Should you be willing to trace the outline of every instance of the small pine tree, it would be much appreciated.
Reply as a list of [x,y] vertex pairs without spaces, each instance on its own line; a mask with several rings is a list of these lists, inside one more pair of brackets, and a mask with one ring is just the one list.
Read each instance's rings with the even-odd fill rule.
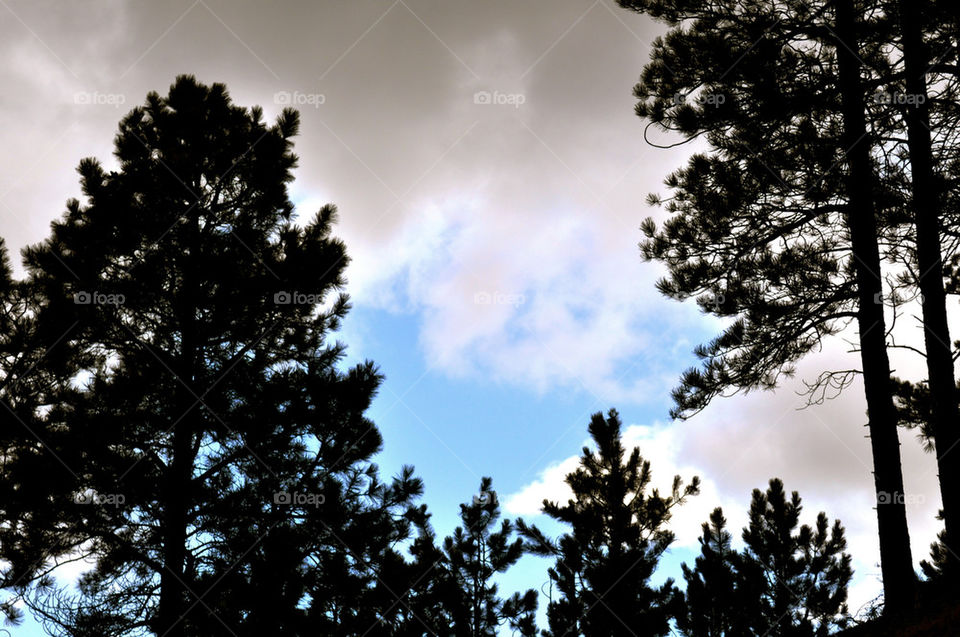
[[825,513],[818,513],[815,527],[798,526],[802,505],[797,491],[787,498],[780,479],[772,479],[766,492],[753,490],[748,526],[743,531],[744,551],[733,552],[721,509],[715,509],[703,527],[700,555],[692,568],[684,564],[682,568],[687,582],[686,608],[677,625],[686,637],[822,637],[850,622],[846,604],[847,590],[852,574],[842,525],[837,521],[830,527]]
[[683,635],[690,637],[723,637],[734,634],[732,629],[739,626],[741,613],[736,594],[739,556],[732,546],[732,536],[726,529],[726,520],[723,515],[722,509],[718,507],[711,513],[709,521],[702,525],[703,534],[700,539],[701,555],[696,558],[693,569],[684,563],[682,569],[686,585],[684,612],[678,618],[677,624]]
[[575,497],[564,505],[544,500],[543,513],[570,526],[571,530],[555,541],[549,539],[536,527],[518,523],[531,553],[556,557],[556,565],[548,571],[552,586],[557,588],[559,597],[548,605],[549,636],[582,635],[593,637],[617,635],[654,636],[669,634],[669,620],[676,616],[681,598],[671,579],[658,588],[651,587],[649,581],[660,559],[675,537],[666,527],[673,508],[700,491],[696,476],[685,488],[680,477],[675,475],[670,496],[661,496],[657,489],[650,489],[651,475],[650,462],[642,458],[636,447],[628,456],[621,441],[621,421],[616,410],[611,409],[606,418],[600,413],[593,414],[588,430],[597,447],[596,452],[584,447],[580,467],[565,478]]
[[522,594],[516,593],[508,599],[502,599],[492,578],[497,574],[505,572],[523,556],[523,540],[519,538],[511,539],[516,531],[510,519],[502,520],[498,531],[496,525],[501,516],[500,506],[490,478],[485,476],[481,481],[479,493],[468,503],[460,504],[462,525],[443,541],[439,578],[449,584],[441,595],[440,605],[448,612],[453,632],[458,637],[494,637],[505,623],[525,637],[536,635],[535,616],[537,605],[537,593],[531,589]]

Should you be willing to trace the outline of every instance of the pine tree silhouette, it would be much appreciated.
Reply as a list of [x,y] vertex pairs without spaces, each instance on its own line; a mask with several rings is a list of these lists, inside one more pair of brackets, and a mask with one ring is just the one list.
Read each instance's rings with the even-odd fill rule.
[[30,282],[14,279],[5,243],[0,238],[0,459],[0,563],[0,588],[10,595],[0,600],[0,611],[13,626],[19,624],[24,615],[18,603],[30,584],[44,581],[52,561],[66,558],[81,539],[68,526],[55,535],[46,532],[62,520],[63,512],[75,506],[73,495],[62,491],[61,486],[76,479],[70,469],[51,455],[44,441],[49,437],[48,424],[41,414],[57,394],[70,391],[70,368],[83,362],[81,354],[64,339],[64,325],[58,321],[39,320],[43,300]]
[[517,522],[527,542],[527,550],[536,554],[556,557],[556,563],[548,572],[551,584],[556,587],[559,597],[548,605],[549,636],[582,635],[593,637],[621,635],[656,636],[670,634],[669,622],[679,611],[680,593],[670,579],[657,589],[648,582],[661,558],[675,536],[667,528],[672,509],[699,491],[699,479],[695,477],[685,487],[679,475],[674,477],[671,493],[665,496],[650,487],[652,477],[649,461],[643,459],[636,447],[628,455],[621,442],[621,421],[616,410],[611,409],[606,417],[600,412],[592,416],[588,430],[598,450],[583,449],[580,466],[565,478],[574,495],[566,504],[544,501],[542,511],[552,518],[570,526],[571,530],[554,542],[536,527]]
[[732,547],[732,537],[726,529],[726,521],[720,508],[715,508],[708,522],[703,523],[700,541],[701,555],[696,558],[693,568],[683,563],[682,570],[686,583],[684,612],[678,617],[677,624],[682,634],[688,637],[722,637],[745,633],[745,623],[741,617],[744,611],[737,596],[737,574],[739,570],[739,555]]
[[798,524],[803,505],[797,491],[787,498],[782,481],[772,478],[766,491],[753,490],[748,524],[742,535],[745,547],[741,554],[733,551],[721,509],[715,509],[708,523],[704,523],[700,554],[692,569],[684,563],[683,570],[687,583],[686,608],[677,625],[686,637],[805,637],[824,636],[851,623],[846,605],[847,591],[852,572],[842,525],[836,520],[831,527],[825,513],[819,513],[814,527]]
[[497,574],[503,573],[516,564],[523,555],[523,540],[515,536],[515,527],[510,519],[501,519],[500,505],[490,477],[483,477],[478,491],[471,501],[460,505],[462,525],[443,541],[439,576],[446,585],[446,591],[441,593],[441,606],[445,608],[451,621],[448,633],[460,637],[494,637],[499,634],[500,626],[506,624],[523,636],[536,636],[535,616],[537,605],[537,593],[531,589],[522,594],[517,593],[506,599],[499,597],[497,584],[491,579]]
[[[879,184],[874,155],[882,135],[867,127],[868,90],[861,73],[865,66],[888,68],[881,40],[860,44],[873,25],[853,0],[824,3],[788,2],[774,12],[759,4],[620,1],[621,6],[649,13],[675,26],[657,44],[636,88],[637,113],[663,129],[679,133],[686,140],[703,137],[711,147],[666,179],[672,193],[666,205],[671,217],[659,227],[651,219],[644,223],[643,256],[666,264],[670,274],[658,283],[659,291],[679,301],[693,297],[704,311],[731,320],[720,335],[695,350],[703,365],[686,371],[674,393],[674,417],[687,417],[730,390],[774,389],[784,377],[793,376],[795,363],[854,320],[859,330],[859,348],[872,447],[881,559],[887,604],[894,610],[913,605],[915,578],[903,499],[890,496],[904,491],[886,340],[880,242],[904,236],[903,221],[881,213],[879,199],[896,208],[904,202],[894,183]],[[848,386],[854,375],[848,371],[824,372],[810,387],[810,399],[823,400],[829,389]]]
[[385,485],[369,460],[383,442],[374,424],[363,416],[382,378],[371,361],[341,370],[344,345],[329,340],[350,307],[341,286],[347,258],[344,245],[330,234],[336,210],[330,205],[299,226],[287,190],[297,159],[291,147],[299,125],[296,111],[285,109],[271,126],[262,121],[262,109],[234,106],[223,84],[204,85],[181,75],[165,97],[153,92],[121,121],[114,145],[119,170],[108,172],[93,158],[78,166],[86,204],[72,199],[46,242],[24,251],[30,281],[42,297],[40,317],[75,326],[64,338],[86,356],[72,371],[83,387],[58,393],[47,416],[48,445],[75,477],[60,487],[87,500],[64,512],[62,525],[47,525],[42,532],[56,545],[67,527],[96,565],[81,579],[79,594],[46,585],[31,602],[53,632],[74,635],[132,634],[146,630],[169,637],[230,634],[342,634],[369,629],[395,600],[376,588],[379,565],[411,531],[411,502],[423,489],[409,468]]

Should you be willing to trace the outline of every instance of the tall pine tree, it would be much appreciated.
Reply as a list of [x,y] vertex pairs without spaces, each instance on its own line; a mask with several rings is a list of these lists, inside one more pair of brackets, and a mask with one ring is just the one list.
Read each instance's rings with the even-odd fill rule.
[[329,340],[348,310],[343,274],[347,261],[344,245],[330,234],[336,211],[329,206],[297,226],[287,188],[297,161],[291,141],[299,129],[297,112],[285,109],[272,126],[263,122],[261,109],[235,106],[222,84],[204,85],[187,76],[177,78],[166,97],[153,92],[121,121],[114,145],[119,169],[107,172],[95,159],[82,160],[79,168],[85,203],[72,199],[46,242],[24,251],[30,282],[43,298],[41,316],[76,326],[65,338],[88,358],[70,372],[80,389],[59,394],[46,416],[47,446],[71,471],[60,487],[78,503],[44,531],[56,543],[67,527],[82,540],[74,545],[96,563],[81,580],[78,594],[48,586],[32,602],[54,632],[73,635],[136,634],[145,630],[168,637],[225,634],[299,634],[308,629],[336,635],[342,626],[370,626],[393,601],[374,591],[380,564],[410,531],[412,502],[422,487],[407,469],[390,484],[382,484],[369,460],[382,444],[376,426],[363,415],[382,379],[372,362],[342,369],[343,344]]
[[439,577],[450,584],[440,603],[447,611],[451,620],[450,633],[459,637],[494,637],[499,634],[500,626],[506,624],[523,636],[536,636],[534,618],[537,607],[537,594],[533,589],[504,599],[499,596],[497,584],[493,580],[494,576],[505,572],[523,556],[523,540],[515,535],[515,527],[510,519],[501,519],[500,505],[490,477],[483,477],[478,491],[470,503],[460,504],[462,525],[443,541]]
[[[886,599],[891,610],[913,604],[914,576],[903,498],[903,480],[885,336],[880,240],[902,235],[902,220],[889,227],[890,215],[880,215],[878,199],[896,208],[904,198],[896,186],[879,181],[872,153],[878,141],[865,122],[867,88],[861,77],[862,60],[886,69],[882,40],[890,25],[872,14],[863,19],[853,0],[826,3],[774,2],[747,3],[622,0],[622,6],[650,13],[675,27],[654,45],[653,57],[636,89],[638,114],[688,140],[701,136],[711,147],[668,178],[670,218],[659,228],[651,219],[644,223],[644,257],[665,262],[670,274],[657,285],[663,293],[679,300],[694,297],[705,311],[733,320],[718,337],[696,349],[704,364],[685,373],[676,392],[674,416],[688,417],[728,390],[772,389],[794,372],[793,364],[854,321],[859,331],[859,348],[872,447],[878,523]],[[846,387],[853,375],[849,371],[823,374],[813,386],[814,396],[834,382]],[[876,27],[868,47],[858,39]]]
[[682,570],[686,586],[684,596],[685,608],[676,621],[682,634],[688,637],[726,637],[741,634],[745,628],[744,609],[738,596],[739,555],[732,547],[732,538],[726,527],[726,521],[720,508],[715,508],[708,521],[703,524],[700,540],[701,554],[696,558],[692,568],[684,562]]

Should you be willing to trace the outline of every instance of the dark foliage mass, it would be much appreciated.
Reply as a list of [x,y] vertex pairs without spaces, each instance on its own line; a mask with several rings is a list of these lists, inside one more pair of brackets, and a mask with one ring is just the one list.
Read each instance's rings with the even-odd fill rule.
[[673,508],[699,492],[699,481],[695,477],[687,487],[677,475],[667,496],[651,488],[651,462],[642,458],[638,448],[627,451],[621,443],[621,421],[616,411],[612,409],[606,418],[599,412],[592,417],[588,428],[597,450],[584,449],[579,468],[567,476],[566,481],[574,496],[566,504],[544,501],[543,512],[571,529],[554,541],[536,527],[521,527],[532,552],[556,558],[555,565],[548,571],[551,589],[556,588],[556,601],[552,595],[547,611],[550,630],[544,634],[558,637],[571,634],[593,637],[603,635],[669,635],[669,621],[675,614],[681,596],[671,580],[656,588],[649,581],[660,559],[675,538],[667,526]]
[[[719,507],[702,527],[700,556],[682,567],[685,589],[655,576],[674,540],[672,513],[699,492],[699,480],[675,477],[664,493],[654,487],[652,460],[625,446],[618,412],[594,413],[578,467],[567,476],[568,502],[544,501],[542,512],[559,531],[557,538],[523,520],[504,519],[491,477],[460,508],[460,526],[440,541],[412,466],[385,480],[373,460],[383,440],[366,414],[383,378],[373,361],[347,367],[336,333],[349,310],[344,277],[347,247],[332,234],[337,212],[331,204],[299,222],[289,195],[300,116],[289,108],[268,124],[260,108],[235,106],[224,86],[181,75],[165,96],[153,92],[121,120],[115,140],[116,171],[88,158],[78,164],[82,199],[70,200],[45,242],[23,249],[24,278],[15,280],[6,247],[0,242],[0,546],[0,610],[15,624],[27,608],[53,636],[343,635],[566,636],[819,637],[851,624],[845,598],[852,573],[842,525],[820,513],[812,525],[801,524],[802,501],[776,478],[753,492],[747,525],[737,546]],[[635,89],[637,114],[683,143],[699,138],[706,146],[667,179],[666,218],[643,222],[642,256],[667,267],[659,291],[727,321],[721,333],[695,350],[702,364],[683,373],[674,395],[673,417],[689,418],[726,393],[776,388],[799,361],[849,325],[858,329],[859,369],[826,371],[809,386],[811,402],[821,402],[862,377],[873,460],[886,611],[911,611],[917,590],[906,520],[897,426],[915,427],[938,461],[944,528],[922,570],[939,587],[957,586],[960,524],[960,466],[946,455],[960,443],[957,385],[946,310],[958,284],[957,144],[960,11],[953,4],[899,0],[619,0],[619,4],[666,24]],[[892,328],[912,297],[920,297],[926,380],[891,377]],[[543,587],[548,628],[537,628],[538,590],[502,594],[500,580],[526,558],[551,560]],[[82,559],[92,567],[69,585],[53,576]]]
[[[862,379],[873,456],[878,525],[886,605],[893,611],[907,611],[914,603],[917,590],[907,527],[897,425],[921,426],[927,447],[937,455],[945,529],[939,546],[946,579],[953,583],[960,529],[960,465],[948,455],[960,444],[960,428],[954,360],[947,320],[948,295],[957,291],[950,279],[957,258],[956,139],[960,13],[954,3],[865,0],[727,2],[723,0],[619,0],[623,7],[650,15],[670,27],[653,45],[653,54],[636,87],[637,113],[680,144],[697,139],[707,146],[668,178],[669,197],[651,199],[666,206],[666,220],[644,222],[643,257],[665,263],[669,274],[657,285],[663,294],[679,300],[694,298],[704,311],[728,320],[725,330],[695,350],[703,364],[684,372],[674,394],[674,417],[689,417],[725,393],[774,388],[794,373],[795,363],[849,325],[856,326],[860,367],[825,371],[808,386],[810,402],[822,402]],[[887,349],[902,346],[923,357],[928,375],[918,383],[892,378]],[[916,300],[923,341],[919,346],[898,341],[892,331],[909,301]]]
[[800,525],[801,499],[796,491],[788,499],[781,480],[772,479],[766,492],[757,489],[753,492],[748,525],[742,532],[744,547],[739,553],[732,548],[732,540],[720,507],[713,511],[700,539],[701,551],[693,566],[682,565],[686,587],[686,607],[677,622],[681,632],[688,637],[753,636],[821,636],[847,626],[851,622],[846,605],[847,587],[852,576],[851,559],[844,551],[846,544],[843,528],[838,520],[831,526],[823,511],[818,516],[814,526]]

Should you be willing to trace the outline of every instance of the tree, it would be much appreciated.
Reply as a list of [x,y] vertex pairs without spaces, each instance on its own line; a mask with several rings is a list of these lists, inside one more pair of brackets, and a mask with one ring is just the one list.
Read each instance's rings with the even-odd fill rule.
[[0,589],[11,594],[0,602],[0,611],[11,624],[16,625],[23,617],[16,603],[32,583],[43,580],[49,569],[67,559],[77,540],[67,528],[55,537],[45,531],[55,525],[64,511],[73,507],[73,496],[59,491],[61,481],[71,479],[69,468],[58,461],[44,445],[46,423],[42,413],[50,405],[52,395],[69,390],[69,368],[78,361],[78,353],[63,340],[69,330],[60,323],[39,319],[40,299],[34,286],[26,281],[14,279],[5,243],[0,238],[0,560],[4,565],[0,572]]
[[722,637],[729,635],[741,634],[746,625],[742,618],[744,609],[740,604],[741,600],[737,596],[737,576],[740,571],[738,554],[732,547],[732,537],[726,529],[726,521],[721,510],[718,506],[711,514],[709,521],[702,525],[703,534],[699,539],[702,554],[696,558],[693,568],[684,563],[681,567],[686,584],[684,612],[677,619],[678,629],[688,637]]
[[515,529],[510,519],[503,519],[497,531],[496,525],[501,516],[499,503],[490,478],[485,476],[481,481],[480,489],[471,502],[460,505],[462,526],[458,526],[451,535],[445,538],[442,546],[441,579],[449,583],[441,603],[452,620],[450,627],[457,637],[493,637],[499,633],[499,627],[506,623],[513,629],[526,636],[536,635],[535,616],[537,605],[537,593],[531,589],[522,594],[516,593],[506,600],[499,597],[497,584],[491,580],[496,574],[505,572],[523,556],[523,539],[514,537]]
[[754,635],[827,635],[834,627],[843,627],[849,619],[846,606],[847,587],[852,576],[851,559],[844,551],[846,544],[843,526],[836,520],[831,528],[824,512],[819,512],[815,527],[804,525],[797,529],[802,508],[800,496],[794,491],[788,500],[780,479],[772,479],[765,493],[756,488],[753,492],[748,526],[743,532],[743,540],[746,546],[742,558],[742,588],[749,599],[759,600],[758,611],[751,626]]
[[582,635],[589,637],[622,635],[649,636],[670,634],[669,621],[678,613],[681,596],[671,579],[656,589],[649,582],[660,559],[675,538],[667,526],[674,508],[699,491],[699,479],[695,477],[685,487],[679,475],[674,477],[670,494],[665,496],[650,487],[652,476],[649,461],[642,458],[637,447],[627,455],[621,440],[621,420],[616,410],[611,409],[606,416],[598,412],[591,417],[589,432],[598,449],[584,448],[579,467],[565,478],[574,496],[564,505],[544,500],[543,513],[569,526],[571,530],[553,541],[535,526],[520,525],[521,532],[527,540],[527,549],[536,554],[556,557],[556,564],[548,571],[551,586],[556,586],[559,596],[548,605],[549,636]]
[[701,551],[692,568],[684,564],[683,571],[687,584],[685,612],[678,621],[678,626],[686,637],[762,637],[819,637],[846,626],[850,620],[846,605],[847,589],[852,573],[842,525],[836,520],[831,528],[824,512],[818,513],[815,527],[798,526],[802,505],[797,491],[787,498],[780,479],[771,479],[766,493],[756,488],[753,492],[748,526],[743,529],[744,550],[739,554],[731,549],[731,536],[725,529],[726,522],[720,509],[715,509],[703,527]]
[[[914,256],[916,270],[912,280],[921,292],[925,360],[927,367],[930,404],[928,427],[936,450],[943,505],[942,516],[945,525],[943,539],[945,546],[960,546],[960,465],[946,457],[960,442],[960,409],[958,405],[954,362],[947,317],[945,274],[943,255],[943,227],[948,218],[943,208],[950,200],[945,196],[947,181],[942,174],[955,153],[956,139],[946,148],[947,152],[935,154],[931,118],[931,95],[928,89],[927,76],[933,65],[957,54],[952,38],[957,33],[948,27],[949,34],[945,41],[927,43],[931,31],[935,36],[940,22],[956,25],[955,18],[960,15],[955,8],[934,7],[934,3],[922,2],[918,5],[900,0],[887,9],[898,19],[902,85],[907,99],[901,114],[910,166],[910,203],[916,240]],[[949,137],[958,118],[952,104],[944,127]],[[948,571],[957,569],[960,558],[948,551],[944,565]],[[944,89],[941,85],[942,97],[949,103],[951,92],[956,95],[956,87]],[[957,76],[956,67],[948,71],[948,75]],[[934,84],[943,83],[942,76],[933,79]]]
[[[891,610],[913,604],[913,572],[905,510],[902,501],[903,481],[886,343],[880,244],[895,233],[887,223],[896,215],[878,213],[878,199],[895,210],[902,202],[902,193],[877,178],[872,151],[876,140],[865,125],[865,86],[860,77],[861,59],[884,68],[882,40],[890,25],[882,20],[860,21],[852,0],[827,3],[781,2],[746,3],[624,0],[620,4],[678,26],[654,44],[653,57],[636,88],[637,112],[655,125],[680,133],[687,140],[702,136],[711,146],[666,180],[673,193],[666,206],[672,215],[660,228],[650,219],[644,223],[643,257],[666,263],[670,275],[657,284],[662,293],[679,300],[695,297],[703,310],[733,320],[717,338],[695,350],[703,365],[685,372],[675,393],[675,417],[688,417],[728,390],[772,389],[793,372],[794,363],[855,320],[859,331],[860,369],[826,372],[810,387],[812,400],[822,400],[833,382],[844,388],[856,373],[863,376],[873,457],[878,523],[886,599]],[[858,39],[869,27],[877,32],[868,44]]]
[[399,610],[394,621],[396,637],[419,637],[425,634],[438,635],[448,632],[454,624],[453,610],[448,600],[453,595],[455,600],[459,600],[461,594],[446,563],[447,557],[437,542],[437,537],[429,521],[430,514],[426,512],[425,505],[421,505],[416,521],[418,533],[409,550],[413,562],[404,565],[394,589],[405,591],[398,603]]
[[298,130],[298,113],[286,108],[271,126],[262,121],[262,109],[233,106],[225,87],[181,75],[164,98],[155,93],[121,120],[114,146],[119,169],[107,172],[94,158],[81,161],[79,169],[86,204],[71,200],[48,240],[23,252],[30,282],[42,297],[40,318],[76,326],[64,339],[85,355],[71,370],[71,390],[57,393],[45,418],[46,446],[71,472],[59,488],[78,503],[41,531],[55,543],[69,539],[79,554],[96,559],[94,568],[81,578],[78,595],[47,585],[31,603],[54,631],[70,635],[141,634],[146,631],[171,637],[225,634],[302,634],[306,626],[331,634],[360,622],[366,630],[388,606],[374,584],[382,562],[392,559],[392,546],[407,537],[420,484],[408,469],[386,486],[369,460],[382,444],[376,426],[363,416],[382,378],[371,361],[342,370],[343,344],[328,341],[350,307],[343,291],[346,247],[330,234],[336,210],[327,205],[303,225],[296,225],[287,190],[296,162],[291,140]]

